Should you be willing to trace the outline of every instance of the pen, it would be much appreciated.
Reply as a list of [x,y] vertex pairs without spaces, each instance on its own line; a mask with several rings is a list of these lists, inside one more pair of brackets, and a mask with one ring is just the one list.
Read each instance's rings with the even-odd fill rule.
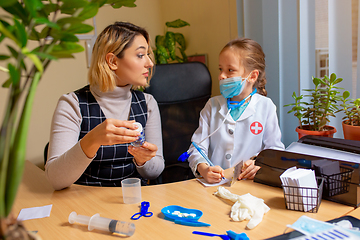
[[[207,162],[209,165],[210,166],[214,166],[214,165],[210,160],[208,157],[202,150],[195,142],[192,142],[193,145],[202,156]],[[223,176],[222,179],[225,179]]]
[[207,161],[210,166],[214,166],[213,164],[208,157],[202,150],[195,142],[192,142],[192,143],[194,146],[202,156]]

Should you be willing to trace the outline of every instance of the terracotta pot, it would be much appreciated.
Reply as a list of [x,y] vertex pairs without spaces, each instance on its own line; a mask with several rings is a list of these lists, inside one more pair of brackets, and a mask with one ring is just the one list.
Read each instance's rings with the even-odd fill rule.
[[303,125],[303,129],[300,129],[299,126],[294,130],[299,133],[298,134],[299,139],[304,136],[307,135],[323,136],[326,137],[333,137],[333,134],[337,132],[335,127],[330,126],[326,125],[325,128],[329,130],[323,131],[316,131],[306,130],[306,126],[307,128],[306,124],[304,127]]
[[342,124],[343,131],[344,137],[345,139],[352,140],[356,140],[360,141],[360,126],[355,126],[347,124],[345,123],[348,121],[343,121]]

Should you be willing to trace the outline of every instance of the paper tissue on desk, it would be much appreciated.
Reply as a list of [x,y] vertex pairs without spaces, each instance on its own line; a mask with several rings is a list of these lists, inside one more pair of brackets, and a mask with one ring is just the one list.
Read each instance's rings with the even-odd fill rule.
[[320,194],[317,182],[314,171],[309,169],[305,169],[293,167],[286,170],[280,177],[283,186],[285,199],[287,208],[291,210],[295,210],[307,212],[312,210],[317,207],[320,200],[318,199],[319,194],[321,198],[322,188],[320,190]]
[[231,209],[231,217],[234,221],[238,221],[249,220],[247,227],[251,229],[255,228],[262,220],[264,214],[268,212],[270,209],[264,202],[264,200],[256,197],[248,193],[240,196],[232,193],[228,190],[220,186],[217,191],[213,195],[235,202]]

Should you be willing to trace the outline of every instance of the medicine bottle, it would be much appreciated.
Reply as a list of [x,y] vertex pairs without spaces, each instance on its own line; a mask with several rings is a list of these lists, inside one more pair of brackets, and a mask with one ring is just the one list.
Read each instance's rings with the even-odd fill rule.
[[140,134],[139,138],[136,141],[132,142],[131,143],[132,146],[138,147],[143,145],[145,141],[145,135],[143,131],[143,128],[141,124],[142,123],[136,122],[133,124],[139,127],[134,131],[138,131]]

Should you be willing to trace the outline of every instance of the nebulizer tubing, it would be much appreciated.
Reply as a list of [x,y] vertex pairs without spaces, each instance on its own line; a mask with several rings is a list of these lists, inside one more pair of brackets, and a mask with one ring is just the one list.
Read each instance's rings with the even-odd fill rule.
[[[229,109],[222,122],[219,127],[215,130],[209,135],[200,141],[198,144],[194,142],[191,143],[204,158],[208,163],[211,166],[213,166],[212,162],[211,162],[207,156],[201,149],[199,146],[202,142],[209,138],[220,129],[223,124],[224,124],[229,113],[231,112],[232,108],[229,108]],[[192,153],[192,151],[190,152],[188,151],[182,154],[181,155],[178,160],[183,162],[187,160],[188,158]],[[247,100],[257,92],[257,89],[255,88],[252,93],[251,93],[245,98],[236,105],[240,106],[243,105]],[[230,100],[229,98],[228,100]]]
[[77,213],[75,212],[71,212],[68,219],[69,223],[72,224],[76,222],[81,224],[88,225],[88,230],[91,231],[94,229],[105,231],[113,233],[117,233],[122,234],[128,236],[132,236],[134,233],[135,229],[135,225],[132,223],[121,221],[116,220],[108,218],[101,217],[98,213],[92,216],[92,217],[81,215],[77,215]]

